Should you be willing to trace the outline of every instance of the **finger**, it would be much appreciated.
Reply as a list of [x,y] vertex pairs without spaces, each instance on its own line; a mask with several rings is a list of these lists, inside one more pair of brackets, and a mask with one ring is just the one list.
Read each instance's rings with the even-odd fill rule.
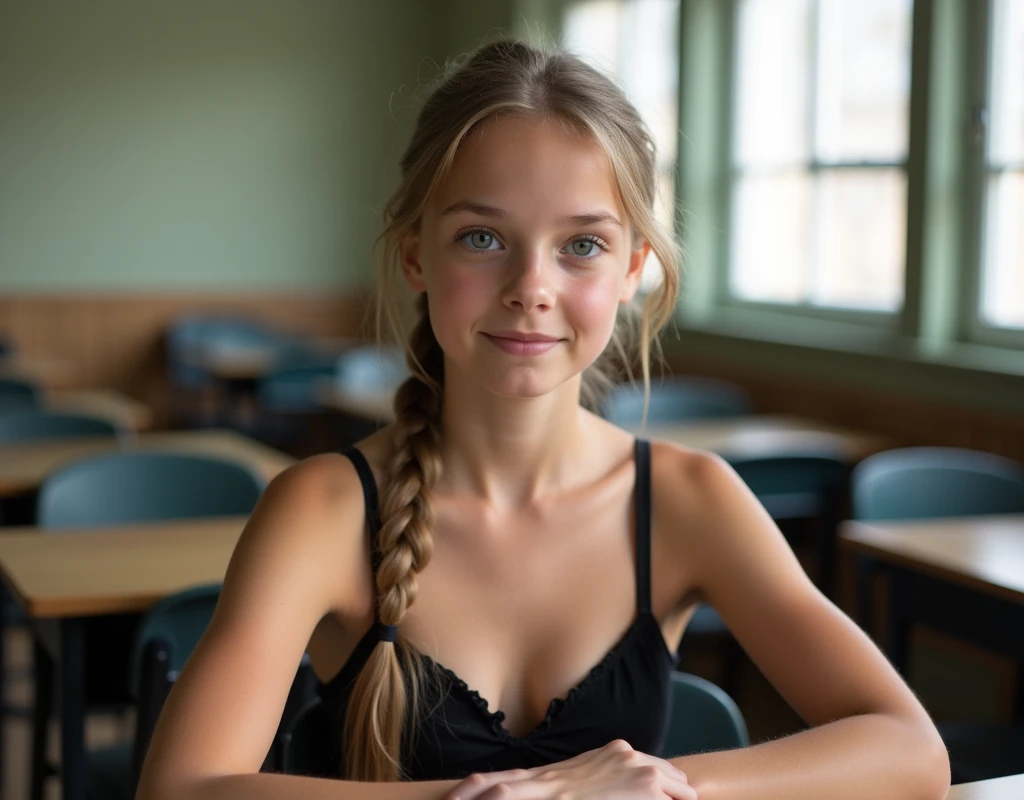
[[445,796],[445,800],[479,800],[482,794],[496,785],[504,783],[511,784],[529,777],[530,771],[523,769],[516,769],[499,772],[483,773],[474,773],[458,784]]

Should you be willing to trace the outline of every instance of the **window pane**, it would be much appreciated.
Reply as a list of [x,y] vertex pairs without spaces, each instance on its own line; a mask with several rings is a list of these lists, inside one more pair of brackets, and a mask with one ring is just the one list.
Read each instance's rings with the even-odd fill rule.
[[818,157],[824,161],[900,161],[905,158],[907,146],[912,0],[820,0],[818,21],[816,138]]
[[991,75],[991,118],[989,152],[989,161],[994,164],[1015,163],[1024,163],[1024,0],[996,0],[994,7]]
[[[659,194],[656,210],[660,222],[670,231],[674,224],[674,170],[677,154],[678,98],[678,0],[587,0],[571,4],[566,11],[563,29],[563,46],[615,77],[650,129],[657,148],[659,180]],[[648,290],[661,282],[661,267],[652,254],[645,266],[641,287]]]
[[982,319],[992,325],[1024,328],[1024,216],[1024,172],[1018,171],[991,176],[988,183],[985,241],[985,268],[982,292]]
[[815,204],[818,217],[815,224],[818,240],[813,283],[806,288],[809,300],[816,305],[882,311],[896,311],[902,303],[905,248],[906,177],[903,170],[832,170],[819,173]]
[[740,179],[737,183],[734,201],[733,269],[731,273],[731,290],[733,295],[745,300],[792,303],[800,302],[805,296],[808,270],[809,219],[811,187],[809,176],[802,171],[763,177],[753,176]]
[[812,38],[811,26],[813,5],[811,0],[741,0],[738,7],[737,62],[734,161],[740,168],[790,166],[809,161],[811,150],[808,121]]
[[902,304],[906,229],[906,180],[904,167],[908,144],[912,0],[738,0],[737,70],[734,154],[733,242],[729,281],[738,299],[876,311],[896,311]]

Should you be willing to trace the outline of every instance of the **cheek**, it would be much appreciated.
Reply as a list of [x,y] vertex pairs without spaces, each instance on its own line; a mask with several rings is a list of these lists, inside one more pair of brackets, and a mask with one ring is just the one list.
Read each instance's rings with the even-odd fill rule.
[[491,301],[494,289],[492,280],[488,280],[486,275],[480,270],[447,269],[434,274],[428,284],[427,289],[431,296],[437,298],[443,308],[455,314],[477,310]]
[[579,330],[588,332],[588,338],[593,338],[602,350],[609,339],[613,330],[618,306],[618,282],[611,278],[598,281],[591,281],[577,285],[571,293],[572,315]]

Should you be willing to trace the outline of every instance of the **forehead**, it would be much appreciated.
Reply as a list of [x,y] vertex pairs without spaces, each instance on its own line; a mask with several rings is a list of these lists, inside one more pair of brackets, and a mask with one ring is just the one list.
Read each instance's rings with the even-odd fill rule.
[[624,214],[610,159],[600,144],[587,134],[571,130],[561,119],[508,116],[489,120],[473,129],[460,145],[451,169],[439,185],[427,208],[427,214],[434,216],[453,202],[469,199],[500,207],[515,217],[557,218],[601,208],[611,211],[625,223]]

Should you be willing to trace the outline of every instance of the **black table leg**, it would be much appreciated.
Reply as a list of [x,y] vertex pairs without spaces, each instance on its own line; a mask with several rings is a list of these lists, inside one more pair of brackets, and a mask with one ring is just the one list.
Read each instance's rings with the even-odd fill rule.
[[32,749],[31,800],[44,800],[45,781],[49,773],[47,758],[47,750],[49,726],[52,713],[52,704],[54,687],[53,662],[50,654],[37,638],[33,637],[34,653],[35,696],[32,712]]
[[911,629],[910,617],[908,613],[910,597],[908,597],[909,587],[898,570],[885,570],[890,579],[890,585],[887,620],[886,653],[895,668],[906,680],[908,673],[909,640]]
[[870,638],[875,639],[874,608],[874,595],[876,570],[874,562],[867,557],[858,555],[854,560],[855,572],[856,600],[858,608],[859,623]]
[[84,633],[82,620],[67,617],[61,621],[61,764],[62,800],[85,800],[86,788],[86,763],[84,741],[85,703],[85,652]]

